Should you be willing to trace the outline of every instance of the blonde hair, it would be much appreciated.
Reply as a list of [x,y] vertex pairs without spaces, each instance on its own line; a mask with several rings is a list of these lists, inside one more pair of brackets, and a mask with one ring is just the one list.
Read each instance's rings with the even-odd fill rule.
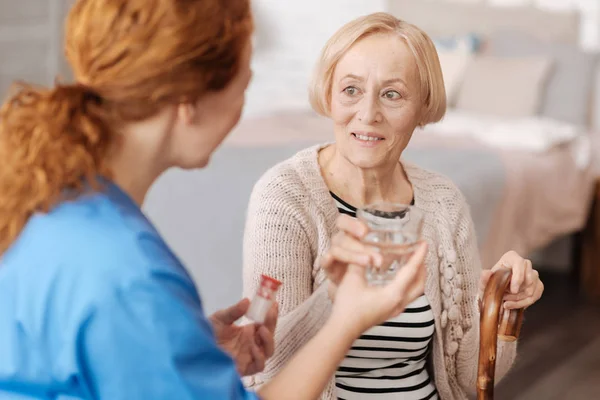
[[444,116],[446,109],[446,95],[442,73],[437,52],[433,43],[427,34],[417,27],[399,19],[387,13],[380,12],[360,17],[346,24],[335,33],[328,41],[322,50],[320,58],[315,67],[311,83],[309,87],[309,100],[314,110],[321,115],[329,117],[331,109],[332,82],[335,69],[339,61],[350,48],[360,40],[374,34],[385,33],[396,34],[404,39],[415,58],[419,74],[421,90],[421,97],[425,108],[421,116],[420,125],[438,122]]

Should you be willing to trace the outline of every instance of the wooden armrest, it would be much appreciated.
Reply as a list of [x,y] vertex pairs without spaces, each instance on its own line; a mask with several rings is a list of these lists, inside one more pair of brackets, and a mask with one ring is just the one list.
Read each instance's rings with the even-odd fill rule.
[[507,341],[515,341],[519,338],[523,317],[523,309],[505,311],[502,300],[508,288],[512,274],[512,269],[503,268],[493,273],[485,289],[480,317],[480,342],[477,387],[477,400],[493,400],[495,365],[498,340]]

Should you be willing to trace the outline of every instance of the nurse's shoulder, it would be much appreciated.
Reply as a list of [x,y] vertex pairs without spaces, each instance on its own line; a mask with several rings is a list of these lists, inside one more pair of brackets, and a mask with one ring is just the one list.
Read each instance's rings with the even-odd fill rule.
[[122,193],[111,189],[106,192],[86,194],[74,200],[64,202],[47,214],[39,214],[32,217],[14,244],[5,254],[2,261],[2,268],[19,270],[19,274],[41,279],[56,279],[59,275],[61,281],[71,281],[78,286],[89,286],[90,291],[110,289],[113,285],[125,286],[135,280],[150,279],[158,273],[174,274],[187,281],[187,275],[182,266],[166,245],[150,222],[145,217],[136,205]]

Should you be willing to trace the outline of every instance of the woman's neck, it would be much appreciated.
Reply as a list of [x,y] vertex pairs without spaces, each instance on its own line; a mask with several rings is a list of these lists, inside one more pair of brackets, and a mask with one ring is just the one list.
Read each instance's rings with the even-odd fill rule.
[[384,202],[391,202],[408,204],[412,201],[413,195],[412,187],[400,162],[396,161],[375,168],[365,169],[356,166],[337,151],[336,146],[332,145],[321,150],[319,154],[319,162],[324,180],[331,191],[354,206],[359,207],[369,204]]
[[139,155],[131,154],[127,156],[128,151],[124,151],[111,160],[112,180],[136,202],[141,207],[151,186],[162,173],[164,169],[155,168],[150,159],[145,159]]
[[169,152],[165,131],[167,127],[163,124],[158,124],[154,121],[148,121],[130,125],[124,129],[115,144],[109,162],[113,181],[123,190],[141,207],[150,188],[159,176],[171,166],[168,161],[167,156]]

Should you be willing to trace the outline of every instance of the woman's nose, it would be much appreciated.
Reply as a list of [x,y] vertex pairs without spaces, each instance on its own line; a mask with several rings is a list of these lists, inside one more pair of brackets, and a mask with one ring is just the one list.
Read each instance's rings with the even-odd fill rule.
[[370,124],[382,121],[381,120],[381,111],[379,105],[378,98],[374,98],[374,96],[366,96],[359,104],[358,119],[364,124]]

